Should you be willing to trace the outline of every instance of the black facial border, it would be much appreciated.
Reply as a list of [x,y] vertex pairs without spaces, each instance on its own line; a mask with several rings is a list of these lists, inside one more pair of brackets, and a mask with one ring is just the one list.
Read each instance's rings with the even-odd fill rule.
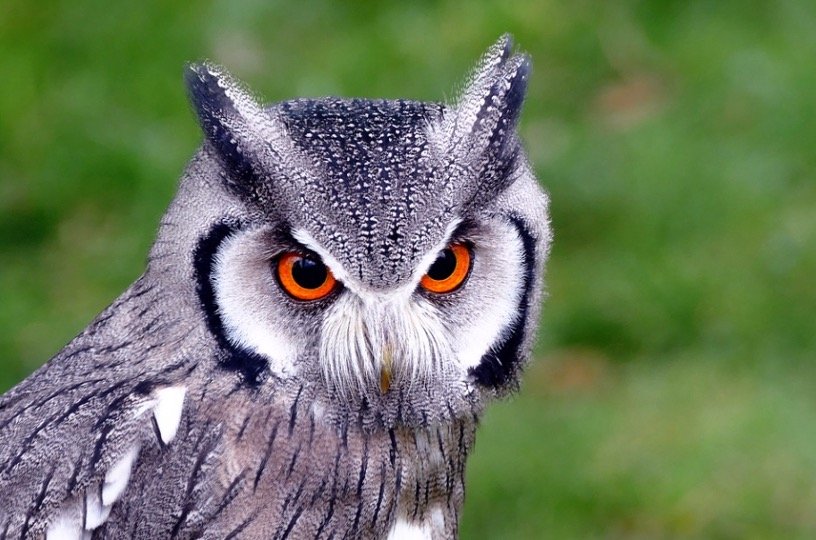
[[482,358],[477,366],[470,369],[469,373],[478,385],[494,389],[499,389],[505,386],[512,378],[518,370],[521,360],[525,329],[528,321],[534,279],[536,240],[525,222],[519,217],[510,215],[508,219],[516,229],[522,241],[524,272],[522,286],[522,293],[518,307],[518,316],[511,325],[505,329],[496,346],[492,347]]
[[266,380],[270,372],[268,361],[262,356],[245,348],[237,346],[230,342],[225,333],[222,320],[219,315],[211,277],[214,269],[216,254],[224,241],[239,231],[241,224],[237,221],[224,221],[214,225],[198,242],[193,259],[196,290],[208,329],[215,338],[219,347],[218,356],[219,363],[226,369],[235,372],[250,386],[259,386]]

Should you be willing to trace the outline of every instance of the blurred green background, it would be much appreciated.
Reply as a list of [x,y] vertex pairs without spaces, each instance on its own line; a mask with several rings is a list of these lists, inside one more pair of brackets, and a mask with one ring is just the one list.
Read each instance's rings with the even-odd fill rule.
[[478,55],[506,30],[533,56],[535,70],[520,130],[541,180],[551,194],[556,239],[548,272],[548,289],[536,358],[520,395],[492,408],[485,419],[469,469],[469,492],[462,525],[463,538],[816,538],[816,324],[816,3],[809,1],[661,1],[514,0],[499,2],[365,2],[226,0],[201,3],[3,0],[0,7],[0,389],[8,388],[50,357],[140,273],[158,221],[173,194],[177,178],[200,138],[180,81],[184,62],[207,57],[226,65],[269,100],[328,95],[449,99]]

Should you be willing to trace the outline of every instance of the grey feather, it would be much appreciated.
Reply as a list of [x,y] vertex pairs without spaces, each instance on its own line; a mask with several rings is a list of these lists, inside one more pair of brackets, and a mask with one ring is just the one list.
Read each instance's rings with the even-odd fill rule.
[[[542,290],[542,275],[551,237],[545,197],[525,159],[515,130],[529,75],[529,59],[511,53],[510,37],[503,37],[481,60],[456,104],[341,99],[295,100],[264,106],[222,68],[209,64],[191,66],[186,74],[189,93],[204,133],[204,144],[189,164],[161,226],[144,274],[59,354],[0,399],[0,538],[394,538],[406,530],[425,538],[456,538],[465,488],[465,466],[480,415],[491,399],[515,389],[532,349]],[[284,252],[311,256],[341,283],[319,301],[298,301],[285,291],[275,268]],[[450,244],[464,245],[473,258],[463,283],[445,294],[432,293],[419,282]]]

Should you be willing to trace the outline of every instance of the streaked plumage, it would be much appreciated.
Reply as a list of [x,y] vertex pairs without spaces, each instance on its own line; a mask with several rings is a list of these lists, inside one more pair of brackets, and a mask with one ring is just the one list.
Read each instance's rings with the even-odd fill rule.
[[[0,399],[0,538],[452,538],[456,536],[464,494],[464,472],[479,417],[487,401],[515,389],[533,342],[541,294],[541,277],[550,242],[547,201],[524,157],[515,130],[530,70],[526,56],[511,54],[507,36],[486,52],[457,103],[450,105],[404,101],[327,99],[290,101],[263,107],[222,69],[208,64],[189,67],[186,82],[206,140],[185,171],[177,194],[162,221],[145,273],[58,355]],[[301,301],[287,293],[279,265],[283,254],[295,253],[302,275],[332,276],[338,284],[317,300]],[[444,295],[418,285],[429,272],[444,272],[452,244],[468,250],[467,275]]]

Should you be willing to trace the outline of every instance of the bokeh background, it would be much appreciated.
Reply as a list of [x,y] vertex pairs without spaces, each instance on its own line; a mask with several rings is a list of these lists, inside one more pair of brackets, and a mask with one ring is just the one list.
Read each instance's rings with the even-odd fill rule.
[[521,129],[537,173],[551,195],[556,239],[548,272],[548,290],[535,363],[527,373],[522,393],[487,413],[469,469],[469,491],[462,526],[463,538],[815,538],[816,530],[816,182],[816,3],[806,0],[667,1],[511,0],[499,2],[364,2],[237,0],[190,2],[73,0],[55,1],[2,0],[0,12],[0,389],[7,389],[53,355],[140,273],[159,218],[172,196],[178,176],[200,139],[180,78],[185,61],[208,57],[226,65],[269,100],[328,95],[449,99],[482,50],[507,30],[533,58],[535,67]]

